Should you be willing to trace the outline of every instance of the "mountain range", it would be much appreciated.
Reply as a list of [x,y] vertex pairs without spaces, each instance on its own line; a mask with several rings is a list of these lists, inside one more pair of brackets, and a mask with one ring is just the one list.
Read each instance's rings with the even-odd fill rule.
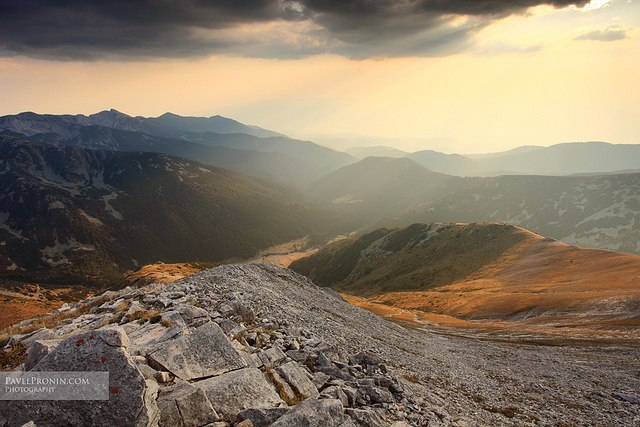
[[358,217],[363,226],[405,226],[415,222],[477,222],[488,221],[503,222],[521,226],[541,234],[573,244],[640,254],[640,174],[622,174],[583,176],[566,176],[508,175],[496,177],[460,177],[431,172],[408,158],[379,158],[371,157],[340,169],[319,180],[309,190],[309,197],[317,203],[331,209]]
[[248,175],[264,178],[300,189],[329,172],[354,161],[352,156],[306,141],[295,140],[276,133],[218,116],[208,118],[184,117],[168,113],[156,118],[132,117],[114,110],[110,110],[90,115],[41,115],[33,113],[22,113],[17,115],[0,117],[0,128],[21,134],[50,144],[108,150],[154,152],[172,155],[218,167],[235,170]]
[[371,156],[400,158],[405,157],[413,160],[430,170],[450,175],[463,176],[535,175],[545,175],[556,176],[586,174],[601,174],[640,171],[640,146],[636,144],[613,144],[602,142],[571,142],[552,145],[548,147],[538,146],[523,146],[502,152],[470,155],[448,154],[431,150],[424,150],[413,152],[405,152],[385,146],[365,147],[356,147],[348,150],[349,153],[361,159]]
[[[326,237],[345,232],[383,227],[403,227],[416,222],[506,222],[567,243],[640,254],[640,174],[618,172],[637,167],[638,146],[598,143],[564,144],[548,147],[520,147],[507,152],[472,156],[452,155],[428,151],[406,153],[385,147],[362,148],[347,154],[223,117],[184,117],[169,113],[154,118],[134,117],[110,109],[91,115],[48,115],[29,113],[0,117],[0,261],[4,277],[28,279],[33,272],[39,280],[106,281],[139,264],[157,261],[214,261],[250,257],[266,247],[309,235]],[[499,170],[519,174],[493,177],[472,176]],[[372,151],[379,156],[356,160]],[[552,173],[581,176],[540,176]]]
[[271,245],[315,233],[326,233],[341,222],[338,217],[308,205],[297,194],[253,180],[237,173],[157,153],[111,151],[50,145],[15,134],[0,134],[0,263],[4,278],[38,278],[46,282],[69,283],[107,283],[118,278],[122,271],[155,261],[219,261],[230,258],[246,258]]

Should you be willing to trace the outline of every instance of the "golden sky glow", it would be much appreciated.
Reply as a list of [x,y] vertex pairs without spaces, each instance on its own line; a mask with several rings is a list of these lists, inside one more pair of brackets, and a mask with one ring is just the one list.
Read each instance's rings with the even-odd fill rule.
[[[640,2],[594,0],[589,7],[556,9],[544,5],[479,28],[468,45],[456,52],[435,56],[401,55],[393,58],[351,59],[343,55],[322,53],[293,59],[253,58],[231,52],[189,59],[104,59],[91,61],[38,59],[8,55],[0,59],[0,115],[32,110],[39,113],[92,113],[112,107],[130,115],[156,116],[168,111],[183,115],[209,116],[218,114],[301,138],[342,148],[346,145],[393,145],[403,150],[434,149],[446,152],[492,152],[527,144],[546,145],[570,141],[599,140],[615,143],[640,143]],[[291,43],[312,43],[291,28],[310,24],[298,22],[292,27],[272,22],[233,28],[251,41],[269,25],[270,33]]]

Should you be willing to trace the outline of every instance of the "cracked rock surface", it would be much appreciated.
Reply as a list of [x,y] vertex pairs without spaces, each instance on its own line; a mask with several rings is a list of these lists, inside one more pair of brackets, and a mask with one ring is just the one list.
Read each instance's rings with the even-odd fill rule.
[[[96,352],[118,353],[113,363],[101,364],[112,375],[129,375],[132,379],[126,401],[113,397],[99,408],[79,402],[56,402],[52,413],[50,402],[0,402],[0,426],[45,425],[90,425],[191,426],[346,426],[623,425],[640,425],[640,346],[631,344],[592,342],[552,346],[506,339],[492,340],[458,332],[402,327],[344,302],[335,291],[318,287],[295,272],[268,264],[225,265],[167,284],[154,284],[115,291],[76,304],[77,315],[54,327],[12,337],[10,342],[21,341],[28,347],[27,362],[22,369],[93,370]],[[66,352],[70,344],[98,336],[94,349]]]

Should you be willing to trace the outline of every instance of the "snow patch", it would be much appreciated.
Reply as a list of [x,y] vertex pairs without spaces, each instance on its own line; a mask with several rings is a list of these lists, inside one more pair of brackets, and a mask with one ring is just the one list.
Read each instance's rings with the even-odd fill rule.
[[94,176],[91,181],[92,186],[97,189],[106,189],[111,190],[114,188],[104,182],[104,171],[100,171],[100,173]]
[[347,194],[343,196],[342,196],[331,201],[332,204],[350,204],[361,203],[365,201],[362,199],[354,199],[352,194]]
[[429,230],[426,237],[419,242],[418,242],[416,246],[419,246],[426,242],[434,237],[438,236],[441,232],[442,230],[447,228],[448,227],[443,224],[434,224],[433,229],[429,229]]
[[9,213],[7,212],[1,212],[0,210],[0,230],[4,230],[15,237],[22,240],[27,240],[22,234],[22,230],[14,230],[7,222],[9,218]]
[[78,251],[94,251],[96,246],[89,244],[84,244],[80,243],[74,238],[69,239],[66,243],[60,243],[57,237],[54,246],[48,246],[41,250],[41,259],[49,265],[53,267],[61,265],[70,264],[70,262],[64,253],[71,250]]
[[104,224],[97,218],[91,216],[85,212],[83,210],[79,209],[79,213],[90,223],[96,226],[104,226]]
[[119,220],[123,220],[123,215],[114,208],[110,203],[110,201],[114,200],[118,197],[117,193],[113,192],[113,193],[106,195],[101,198],[104,201],[105,205],[105,210],[111,215],[115,218]]
[[61,209],[66,209],[66,205],[62,202],[58,200],[56,200],[54,201],[49,203],[48,210]]
[[80,189],[84,187],[84,182],[77,182],[73,183],[69,181],[55,172],[41,156],[40,160],[40,164],[44,166],[41,168],[36,167],[35,164],[30,165],[27,170],[34,177],[40,180],[44,184],[67,192],[74,196],[82,195]]

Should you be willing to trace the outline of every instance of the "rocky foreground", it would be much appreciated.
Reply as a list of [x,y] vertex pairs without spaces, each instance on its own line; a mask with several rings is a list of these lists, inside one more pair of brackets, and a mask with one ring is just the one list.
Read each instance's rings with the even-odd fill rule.
[[0,426],[46,425],[165,426],[346,426],[603,425],[640,425],[640,347],[637,343],[615,344],[598,342],[551,346],[512,340],[499,341],[399,326],[344,302],[334,291],[314,286],[309,280],[289,270],[266,264],[226,265],[167,284],[156,284],[107,292],[49,316],[47,327],[25,333],[39,323],[30,320],[16,326],[4,352],[26,349],[26,360],[17,369],[40,371],[110,371],[109,401],[0,401]]

